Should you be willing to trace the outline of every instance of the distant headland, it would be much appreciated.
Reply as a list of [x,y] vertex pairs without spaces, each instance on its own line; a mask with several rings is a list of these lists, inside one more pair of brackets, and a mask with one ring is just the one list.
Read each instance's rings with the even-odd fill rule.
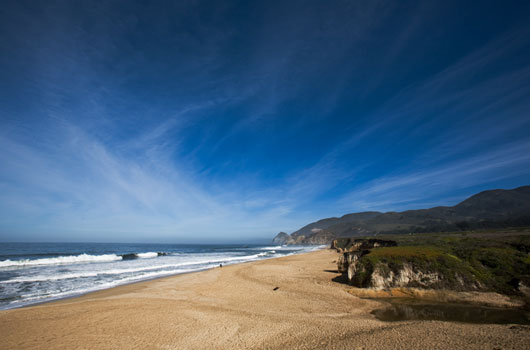
[[347,214],[341,217],[326,218],[309,224],[290,234],[283,232],[277,233],[272,242],[276,244],[330,244],[335,238],[388,234],[398,234],[440,232],[448,232],[530,226],[530,186],[524,186],[509,190],[500,189],[484,191],[474,195],[454,206],[440,206],[427,209],[409,210],[401,212],[381,212],[371,211]]

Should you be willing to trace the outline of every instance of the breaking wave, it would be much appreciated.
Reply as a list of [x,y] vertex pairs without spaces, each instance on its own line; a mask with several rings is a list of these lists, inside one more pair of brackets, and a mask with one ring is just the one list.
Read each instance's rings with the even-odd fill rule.
[[128,260],[142,258],[140,259],[155,258],[159,256],[166,256],[168,253],[160,252],[146,252],[144,253],[134,253],[119,255],[113,254],[95,255],[83,254],[75,256],[62,256],[51,258],[34,259],[34,260],[29,259],[17,260],[9,260],[0,261],[0,267],[22,267],[27,266],[50,265],[82,263],[101,262],[109,262],[121,260]]
[[53,258],[47,258],[31,260],[30,259],[18,260],[9,260],[0,261],[0,267],[19,267],[26,266],[47,265],[64,264],[68,264],[86,262],[108,262],[113,261],[122,260],[122,256],[117,255],[113,254],[95,255],[82,254],[75,256],[61,256]]
[[122,259],[125,260],[130,260],[140,258],[155,258],[159,256],[165,256],[169,254],[162,252],[147,252],[145,253],[133,253],[125,254],[121,255]]
[[275,250],[280,249],[283,247],[280,245],[276,246],[266,247],[258,248],[261,250]]

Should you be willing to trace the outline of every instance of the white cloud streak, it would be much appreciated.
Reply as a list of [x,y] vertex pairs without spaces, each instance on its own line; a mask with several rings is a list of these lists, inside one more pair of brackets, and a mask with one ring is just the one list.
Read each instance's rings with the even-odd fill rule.
[[22,230],[19,234],[44,235],[49,239],[63,237],[65,232],[90,232],[94,240],[108,241],[108,232],[114,232],[110,240],[133,241],[155,239],[159,241],[200,240],[211,238],[222,240],[222,235],[229,235],[228,240],[238,233],[248,240],[270,236],[282,227],[293,225],[287,217],[289,209],[280,205],[272,206],[279,199],[267,197],[267,193],[259,194],[263,205],[252,204],[244,199],[250,196],[241,189],[241,193],[229,192],[225,193],[215,192],[201,185],[186,168],[181,169],[163,153],[147,152],[148,157],[123,158],[95,139],[73,127],[55,129],[56,137],[40,149],[20,143],[4,136],[0,138],[0,147],[5,151],[0,154],[0,160],[4,168],[0,183],[3,189],[0,199],[3,214],[0,224],[4,233]]

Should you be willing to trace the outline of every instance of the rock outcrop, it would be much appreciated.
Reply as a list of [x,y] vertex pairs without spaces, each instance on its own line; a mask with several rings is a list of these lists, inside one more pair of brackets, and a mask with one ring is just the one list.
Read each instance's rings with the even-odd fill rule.
[[332,246],[341,254],[337,262],[338,271],[346,275],[351,285],[361,288],[370,288],[376,290],[405,287],[436,289],[469,290],[479,290],[484,288],[472,273],[461,266],[458,258],[429,248],[421,247],[397,247],[396,241],[389,241],[373,239],[352,239],[346,243],[335,239]]
[[284,232],[280,232],[272,239],[273,244],[277,244],[281,245],[288,244],[294,244],[294,240],[292,239],[290,235]]
[[349,280],[351,281],[353,277],[349,275],[355,272],[358,260],[370,251],[368,250],[379,247],[392,247],[397,245],[396,241],[375,239],[360,239],[345,238],[341,239],[334,239],[331,244],[331,249],[335,249],[341,254],[337,262],[338,271],[342,273],[348,273]]
[[526,304],[530,305],[530,263],[528,258],[530,249],[530,229],[514,229],[495,232],[490,231],[465,233],[414,235],[394,235],[391,240],[343,238],[334,240],[330,246],[338,251],[337,268],[343,275],[343,280],[356,287],[374,290],[391,290],[395,288],[432,289],[438,290],[494,292],[521,298]]
[[402,287],[431,288],[443,288],[442,277],[439,272],[433,271],[422,271],[410,263],[405,263],[399,267],[394,271],[389,265],[382,263],[374,267],[365,265],[357,260],[348,266],[348,277],[352,285],[365,288],[371,288],[377,290]]

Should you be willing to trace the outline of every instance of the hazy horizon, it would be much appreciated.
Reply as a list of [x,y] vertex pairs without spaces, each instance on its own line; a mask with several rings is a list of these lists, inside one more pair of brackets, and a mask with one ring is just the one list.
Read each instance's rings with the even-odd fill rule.
[[316,1],[218,2],[194,1],[145,3],[137,1],[74,2],[70,1],[5,1],[0,16],[0,225],[0,242],[265,243],[281,230],[290,233],[317,219],[368,210],[397,211],[455,204],[480,191],[499,188],[508,189],[530,184],[530,3],[485,1],[479,5],[456,2],[324,2]]

